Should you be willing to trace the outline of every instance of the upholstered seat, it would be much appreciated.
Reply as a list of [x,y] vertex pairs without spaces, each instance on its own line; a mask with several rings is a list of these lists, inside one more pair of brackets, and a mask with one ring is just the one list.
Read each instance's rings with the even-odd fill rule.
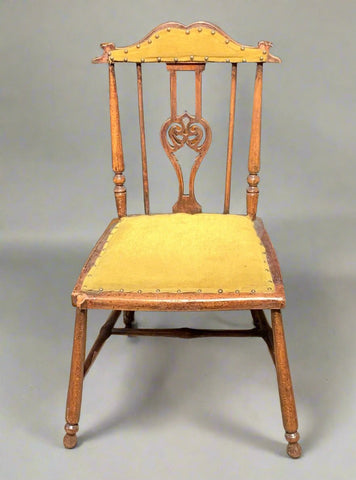
[[254,223],[248,216],[238,215],[206,214],[179,214],[141,215],[121,218],[112,229],[95,262],[84,279],[81,291],[103,291],[157,293],[163,292],[174,293],[196,292],[201,293],[265,293],[274,291],[274,285],[267,259],[266,251],[254,228]]

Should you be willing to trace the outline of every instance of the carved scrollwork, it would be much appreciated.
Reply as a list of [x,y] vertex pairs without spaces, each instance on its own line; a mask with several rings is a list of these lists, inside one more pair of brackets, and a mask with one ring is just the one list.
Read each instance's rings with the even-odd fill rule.
[[194,117],[185,112],[184,114],[180,116],[173,122],[168,125],[167,132],[167,138],[170,149],[174,152],[182,148],[185,144],[197,152],[201,151],[204,146],[206,135],[206,128],[202,123],[198,123]]
[[[211,130],[209,124],[202,118],[198,118],[186,112],[174,118],[169,118],[162,127],[161,132],[161,138],[162,144],[176,172],[179,183],[179,197],[177,202],[173,208],[173,212],[185,212],[196,213],[201,212],[201,207],[195,198],[194,191],[194,182],[197,171],[211,143]],[[197,155],[191,169],[189,180],[189,194],[184,194],[184,181],[181,167],[174,153],[186,145],[197,153]]]

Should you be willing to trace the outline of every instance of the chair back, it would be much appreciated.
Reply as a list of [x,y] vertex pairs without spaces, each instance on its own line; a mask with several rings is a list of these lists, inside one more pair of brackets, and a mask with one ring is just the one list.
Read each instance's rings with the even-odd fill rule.
[[[118,98],[115,74],[115,63],[136,63],[139,119],[143,185],[144,208],[146,215],[150,213],[149,189],[142,80],[142,64],[147,63],[165,63],[169,74],[170,90],[170,116],[163,124],[160,131],[161,143],[175,170],[178,180],[178,200],[172,207],[173,212],[200,213],[202,209],[195,196],[194,188],[196,174],[211,144],[212,134],[209,124],[202,116],[202,76],[207,64],[214,62],[231,64],[230,100],[226,163],[224,206],[223,212],[227,214],[230,210],[231,176],[236,103],[237,65],[241,63],[256,63],[256,72],[254,88],[252,118],[248,164],[247,189],[246,193],[247,213],[252,219],[256,217],[259,190],[260,151],[261,131],[262,79],[264,63],[280,63],[280,59],[270,54],[271,42],[260,41],[256,47],[243,45],[235,41],[217,26],[206,22],[197,22],[187,26],[173,21],[160,25],[154,29],[140,41],[130,46],[117,47],[112,43],[100,44],[105,52],[99,57],[94,59],[92,63],[107,63],[109,67],[109,84],[112,160],[112,166],[114,173],[114,191],[119,218],[126,215],[126,192],[124,170],[124,162]],[[187,71],[194,72],[195,82],[195,113],[181,112],[177,111],[177,73]],[[185,185],[181,164],[177,158],[177,152],[184,147],[191,149],[195,156],[189,175],[189,185]]]

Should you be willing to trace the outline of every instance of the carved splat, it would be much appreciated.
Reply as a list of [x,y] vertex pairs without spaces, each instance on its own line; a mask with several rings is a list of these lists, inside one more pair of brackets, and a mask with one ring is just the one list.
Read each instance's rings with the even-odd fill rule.
[[[204,68],[204,64],[174,65],[167,64],[167,68],[170,72],[171,111],[171,115],[162,126],[161,131],[161,140],[163,147],[173,166],[176,172],[179,184],[179,190],[178,199],[173,208],[173,212],[200,213],[202,208],[195,198],[194,185],[196,174],[200,165],[206,154],[211,142],[211,130],[209,125],[206,120],[201,117],[201,75]],[[195,115],[192,115],[187,112],[177,116],[177,95],[176,70],[195,70]],[[175,154],[179,150],[185,146],[188,147],[197,153],[190,172],[189,181],[189,193],[185,193],[185,188],[183,174],[181,166]]]

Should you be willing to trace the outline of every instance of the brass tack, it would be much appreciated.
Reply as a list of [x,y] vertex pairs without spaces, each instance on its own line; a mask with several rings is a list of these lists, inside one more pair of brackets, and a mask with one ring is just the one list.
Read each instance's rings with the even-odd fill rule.
[[267,52],[265,49],[263,52],[264,55],[268,53]]
[[247,61],[244,57],[242,61],[243,63],[247,63],[245,62]]
[[246,47],[242,46],[240,48],[242,51],[246,49],[244,48]]
[[190,30],[189,29],[184,32],[188,35],[190,34]]
[[260,56],[260,60],[263,61],[264,59],[264,57],[262,56]]
[[208,61],[209,56],[208,58],[206,55],[205,60],[206,61]]
[[171,28],[169,26],[167,29],[167,32],[170,32],[171,30]]
[[122,292],[120,293],[124,292],[124,289],[120,289],[119,292]]
[[223,291],[224,290],[220,289],[219,288],[218,293],[223,293]]
[[144,63],[145,61],[145,59],[143,58],[141,58],[141,62]]
[[229,63],[230,61],[230,59],[226,59],[226,62]]
[[83,288],[87,288],[87,285],[83,285]]
[[128,53],[128,49],[124,49],[124,53],[127,54]]
[[159,62],[161,62],[161,57],[158,57],[157,60]]
[[99,287],[99,291],[103,291],[103,290],[102,286],[100,289]]
[[270,291],[273,289],[270,287],[268,287],[267,290]]
[[272,280],[268,280],[269,283],[273,283],[273,281]]
[[136,48],[140,48],[140,44],[138,44],[137,43]]
[[198,29],[199,34],[201,31],[202,33],[202,28],[200,26]]
[[197,293],[201,293],[202,291],[203,290],[199,289],[198,288]]
[[214,35],[215,35],[216,31],[215,33],[215,30],[211,30],[211,34]]
[[191,54],[190,59],[193,60],[194,58],[193,54],[192,56]]
[[142,290],[138,290],[137,293],[141,294],[142,292]]
[[174,62],[178,62],[178,58],[174,58]]
[[157,35],[156,33],[155,38],[158,39],[159,37],[158,33]]
[[[128,58],[126,56],[124,59],[124,62],[127,62],[128,60]],[[126,68],[126,67],[125,66],[125,68]]]
[[181,293],[181,290],[179,289],[178,288],[177,293]]
[[269,269],[267,268],[266,267],[265,271],[269,272]]
[[152,39],[148,39],[148,44],[151,44],[152,43]]
[[235,293],[240,293],[240,291],[239,290],[235,290]]
[[228,44],[229,42],[228,38],[227,40],[226,38],[225,43]]
[[253,289],[252,288],[251,293],[256,293],[256,291],[257,290]]
[[160,289],[156,289],[156,293],[160,293]]

